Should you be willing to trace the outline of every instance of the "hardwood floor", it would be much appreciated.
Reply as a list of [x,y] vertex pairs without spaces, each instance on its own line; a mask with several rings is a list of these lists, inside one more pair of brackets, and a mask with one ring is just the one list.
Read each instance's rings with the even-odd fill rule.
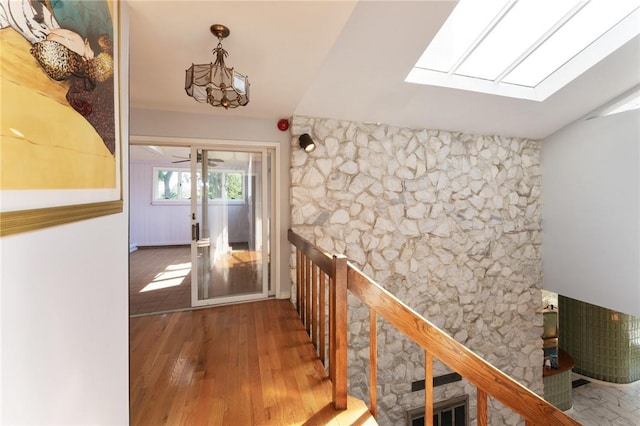
[[135,318],[130,318],[130,397],[132,425],[328,425],[375,424],[363,402],[354,398],[349,398],[349,410],[336,412],[331,405],[331,385],[296,314],[294,306],[287,300],[272,300]]
[[191,307],[191,255],[189,246],[150,248],[140,249],[130,253],[129,299],[130,303],[130,315],[134,315],[148,313],[187,308]]
[[[262,258],[261,253],[255,251],[245,250],[234,250],[224,254],[211,266],[211,272],[208,290],[209,297],[216,297],[255,293],[260,293],[262,289]],[[203,288],[199,289],[200,298],[203,298]]]
[[[183,309],[191,307],[191,254],[189,246],[170,246],[168,247],[140,248],[130,254],[130,273],[129,284],[130,315],[136,315]],[[234,250],[221,256],[211,267],[210,281],[207,294],[211,297],[256,293],[260,293],[262,286],[262,270],[260,253],[248,250],[239,244]],[[201,287],[199,295],[203,299],[203,291]]]

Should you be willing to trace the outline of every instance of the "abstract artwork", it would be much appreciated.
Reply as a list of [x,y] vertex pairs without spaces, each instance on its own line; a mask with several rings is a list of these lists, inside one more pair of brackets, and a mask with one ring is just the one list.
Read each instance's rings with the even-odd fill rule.
[[119,62],[118,3],[113,1],[75,0],[0,0],[0,235],[6,235],[122,211],[120,110],[119,105]]

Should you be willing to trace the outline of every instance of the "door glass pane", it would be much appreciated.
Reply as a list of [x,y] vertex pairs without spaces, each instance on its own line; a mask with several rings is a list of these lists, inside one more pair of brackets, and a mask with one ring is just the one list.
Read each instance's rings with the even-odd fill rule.
[[198,156],[197,170],[207,179],[197,179],[201,194],[198,198],[196,215],[200,228],[200,235],[197,241],[197,288],[194,304],[203,304],[245,300],[267,296],[269,268],[267,267],[269,242],[267,232],[269,207],[265,203],[265,194],[270,182],[267,175],[266,158],[262,152],[231,152],[203,150]]
[[191,176],[190,172],[180,172],[180,179],[181,181],[179,186],[180,194],[180,198],[185,200],[190,199],[191,193]]

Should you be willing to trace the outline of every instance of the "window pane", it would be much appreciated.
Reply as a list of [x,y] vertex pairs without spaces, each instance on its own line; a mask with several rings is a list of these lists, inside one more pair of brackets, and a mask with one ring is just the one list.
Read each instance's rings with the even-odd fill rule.
[[231,200],[239,200],[243,199],[243,188],[242,173],[228,173],[226,176],[226,186],[227,198]]
[[208,176],[208,193],[209,199],[222,199],[222,185],[223,181],[222,177],[222,173],[216,172],[210,172]]
[[453,420],[452,411],[450,410],[446,410],[441,412],[441,425],[444,426],[453,426]]
[[494,80],[514,62],[524,52],[531,46],[576,4],[571,1],[549,1],[529,0],[516,2],[508,13],[459,68],[457,72],[459,74],[490,80]]
[[464,405],[460,405],[462,406],[455,407],[455,426],[465,426],[467,425],[466,418],[466,406]]
[[196,177],[196,185],[197,198],[198,202],[200,202],[202,197],[202,193],[203,183],[200,172],[197,172]]
[[157,181],[158,185],[156,189],[156,199],[178,199],[178,173],[170,170],[159,170],[157,176]]
[[181,178],[180,193],[180,198],[185,199],[190,199],[191,195],[191,179],[190,172],[181,172],[180,174]]

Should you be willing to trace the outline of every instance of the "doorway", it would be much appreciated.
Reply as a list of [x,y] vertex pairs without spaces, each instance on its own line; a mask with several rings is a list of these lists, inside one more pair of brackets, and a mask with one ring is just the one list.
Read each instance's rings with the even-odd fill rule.
[[268,194],[271,186],[271,165],[272,155],[265,149],[249,149],[229,151],[192,146],[191,151],[192,164],[191,176],[197,176],[196,182],[190,186],[191,196],[192,240],[191,245],[193,266],[192,273],[192,307],[267,298],[271,281],[270,266],[270,234],[271,212]]
[[[271,237],[277,234],[275,216],[275,149],[263,146],[229,146],[224,144],[188,145],[149,145],[132,142],[130,158],[130,314],[137,315],[187,309],[207,305],[244,301],[265,298],[275,293],[276,265],[277,242]],[[147,270],[145,274],[138,273],[142,268]],[[185,288],[190,297],[185,299]]]

